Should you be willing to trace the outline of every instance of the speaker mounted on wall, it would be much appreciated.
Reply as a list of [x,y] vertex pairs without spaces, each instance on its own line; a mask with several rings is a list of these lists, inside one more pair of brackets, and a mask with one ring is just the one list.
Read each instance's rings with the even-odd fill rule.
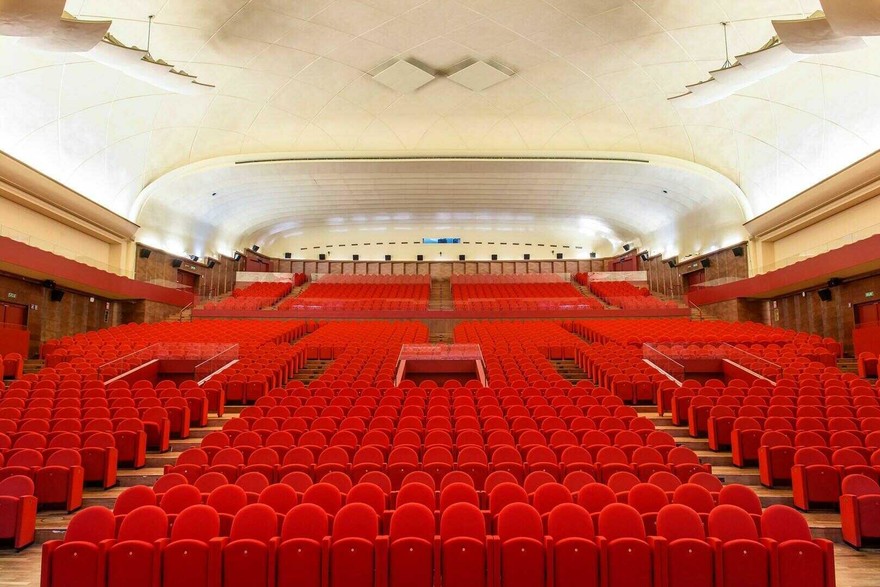
[[459,261],[465,261],[466,259],[466,255],[462,254],[461,253],[458,257]]
[[391,255],[385,255],[384,258],[385,261],[391,261]]
[[257,245],[252,245],[251,250],[255,253],[257,253],[259,251],[260,247]]
[[416,257],[417,262],[418,261],[422,261],[424,260],[424,256],[422,254],[418,254]]
[[284,254],[284,258],[287,259],[292,259],[292,253],[288,252],[285,252]]
[[593,252],[592,251],[589,255],[590,259],[596,259],[597,257],[597,253]]
[[677,265],[677,260],[675,259],[671,259],[667,261],[668,266],[673,269],[675,269]]
[[630,250],[631,246],[628,244],[624,244],[623,246],[623,250],[627,252]]
[[744,255],[744,249],[741,245],[736,247],[732,248],[732,252],[735,257],[743,257]]
[[557,253],[556,255],[556,259],[559,260],[563,260],[564,256],[563,257],[563,253]]
[[326,259],[326,254],[319,254],[318,258],[319,258],[320,261],[325,261]]
[[359,256],[358,254],[354,254],[353,256],[352,254],[352,260],[355,261],[359,261]]
[[700,261],[702,268],[709,268],[711,265],[710,259],[705,258]]
[[179,268],[182,266],[183,262],[181,259],[173,259],[171,264],[173,268]]
[[530,254],[524,254],[523,257],[524,260],[530,260]]
[[824,288],[817,291],[819,297],[822,302],[827,302],[832,300],[832,290]]
[[496,254],[492,254],[491,256],[491,260],[493,261],[497,261],[498,259],[498,255]]
[[139,257],[144,259],[148,259],[150,256],[152,251],[150,249],[142,248],[139,252]]
[[208,269],[212,269],[215,267],[216,263],[217,262],[213,259],[209,259],[206,264]]
[[64,291],[56,289],[52,289],[50,292],[50,300],[53,302],[62,302],[64,295]]
[[640,254],[640,257],[643,262],[648,262],[649,258],[649,254],[646,252],[644,252]]
[[843,279],[835,277],[828,280],[828,287],[830,288],[839,286],[843,284]]

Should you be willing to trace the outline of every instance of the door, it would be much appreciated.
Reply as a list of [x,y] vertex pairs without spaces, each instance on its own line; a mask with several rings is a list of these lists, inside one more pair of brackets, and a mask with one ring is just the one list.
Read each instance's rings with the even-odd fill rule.
[[858,324],[876,323],[880,322],[880,301],[860,304],[855,306],[855,323]]
[[27,314],[28,310],[27,306],[4,302],[0,304],[0,324],[25,327],[27,326]]

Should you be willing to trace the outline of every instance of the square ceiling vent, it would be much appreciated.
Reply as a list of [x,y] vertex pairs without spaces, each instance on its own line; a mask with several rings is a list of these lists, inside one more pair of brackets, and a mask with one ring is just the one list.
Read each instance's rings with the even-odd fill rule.
[[512,76],[512,72],[508,72],[497,66],[481,61],[476,61],[449,75],[449,79],[473,91],[477,92],[482,91],[506,80]]
[[432,81],[436,76],[406,61],[399,60],[377,73],[373,75],[374,79],[387,87],[400,93],[411,93]]

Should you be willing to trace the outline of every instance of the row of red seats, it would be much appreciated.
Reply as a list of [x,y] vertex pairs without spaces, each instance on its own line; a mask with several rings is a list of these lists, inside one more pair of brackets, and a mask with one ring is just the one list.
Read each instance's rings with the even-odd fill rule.
[[878,358],[876,354],[872,352],[860,352],[857,358],[857,368],[859,377],[866,378],[878,378]]
[[3,447],[6,441],[0,437],[0,479],[17,473],[11,469],[19,465],[26,468],[41,467],[49,463],[48,459],[60,451],[75,450],[79,455],[84,472],[83,479],[84,483],[97,485],[105,489],[116,486],[119,453],[114,435],[104,432],[91,432],[83,437],[72,433],[61,433],[49,439],[41,448],[28,448],[42,444],[38,442],[31,443],[26,441]]
[[676,303],[671,301],[663,301],[653,297],[647,288],[639,288],[628,282],[611,282],[589,281],[589,287],[591,292],[608,303],[623,309],[672,308],[678,307]]
[[765,586],[782,576],[786,585],[834,586],[833,550],[829,541],[812,539],[805,519],[789,508],[774,505],[762,515],[760,537],[749,514],[734,505],[717,506],[708,517],[708,533],[698,514],[683,504],[666,505],[657,513],[656,532],[649,539],[638,510],[624,503],[609,504],[599,512],[596,529],[587,510],[573,503],[560,504],[548,513],[546,525],[532,505],[514,502],[507,505],[498,513],[497,529],[488,533],[481,510],[467,501],[450,505],[441,515],[438,534],[433,525],[434,512],[415,502],[393,511],[386,534],[380,534],[380,516],[365,502],[342,506],[333,518],[310,502],[291,507],[278,525],[278,512],[265,502],[246,505],[233,516],[228,537],[221,536],[221,516],[208,505],[193,505],[176,514],[169,533],[169,516],[157,506],[143,506],[126,514],[118,529],[112,511],[91,507],[75,517],[63,541],[45,543],[43,584],[47,587],[66,585],[124,585],[145,577],[159,586],[206,584],[233,586],[300,585],[304,587],[358,586],[365,587],[441,585],[445,587],[503,585],[520,587],[624,585],[631,587],[647,587],[656,584],[691,587],[748,585]]
[[[37,500],[37,507],[42,510],[51,509],[62,509],[69,512],[79,509],[82,505],[84,478],[84,471],[80,452],[72,449],[62,448],[50,453],[44,462],[42,453],[29,449],[19,450],[12,454],[5,465],[0,464],[0,481],[22,475],[34,482],[33,494]],[[12,519],[4,519],[4,523],[9,523]]]
[[333,310],[381,310],[426,309],[430,295],[430,284],[421,283],[415,284],[384,283],[380,284],[366,283],[332,283],[322,280],[312,284],[297,297],[285,301],[279,305],[279,310],[289,310],[319,308]]

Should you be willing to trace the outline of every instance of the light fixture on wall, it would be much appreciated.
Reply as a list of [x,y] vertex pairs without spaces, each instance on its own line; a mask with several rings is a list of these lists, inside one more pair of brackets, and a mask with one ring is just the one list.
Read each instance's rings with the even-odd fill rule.
[[261,247],[255,244],[253,246],[252,244],[251,250],[255,253],[257,253]]

